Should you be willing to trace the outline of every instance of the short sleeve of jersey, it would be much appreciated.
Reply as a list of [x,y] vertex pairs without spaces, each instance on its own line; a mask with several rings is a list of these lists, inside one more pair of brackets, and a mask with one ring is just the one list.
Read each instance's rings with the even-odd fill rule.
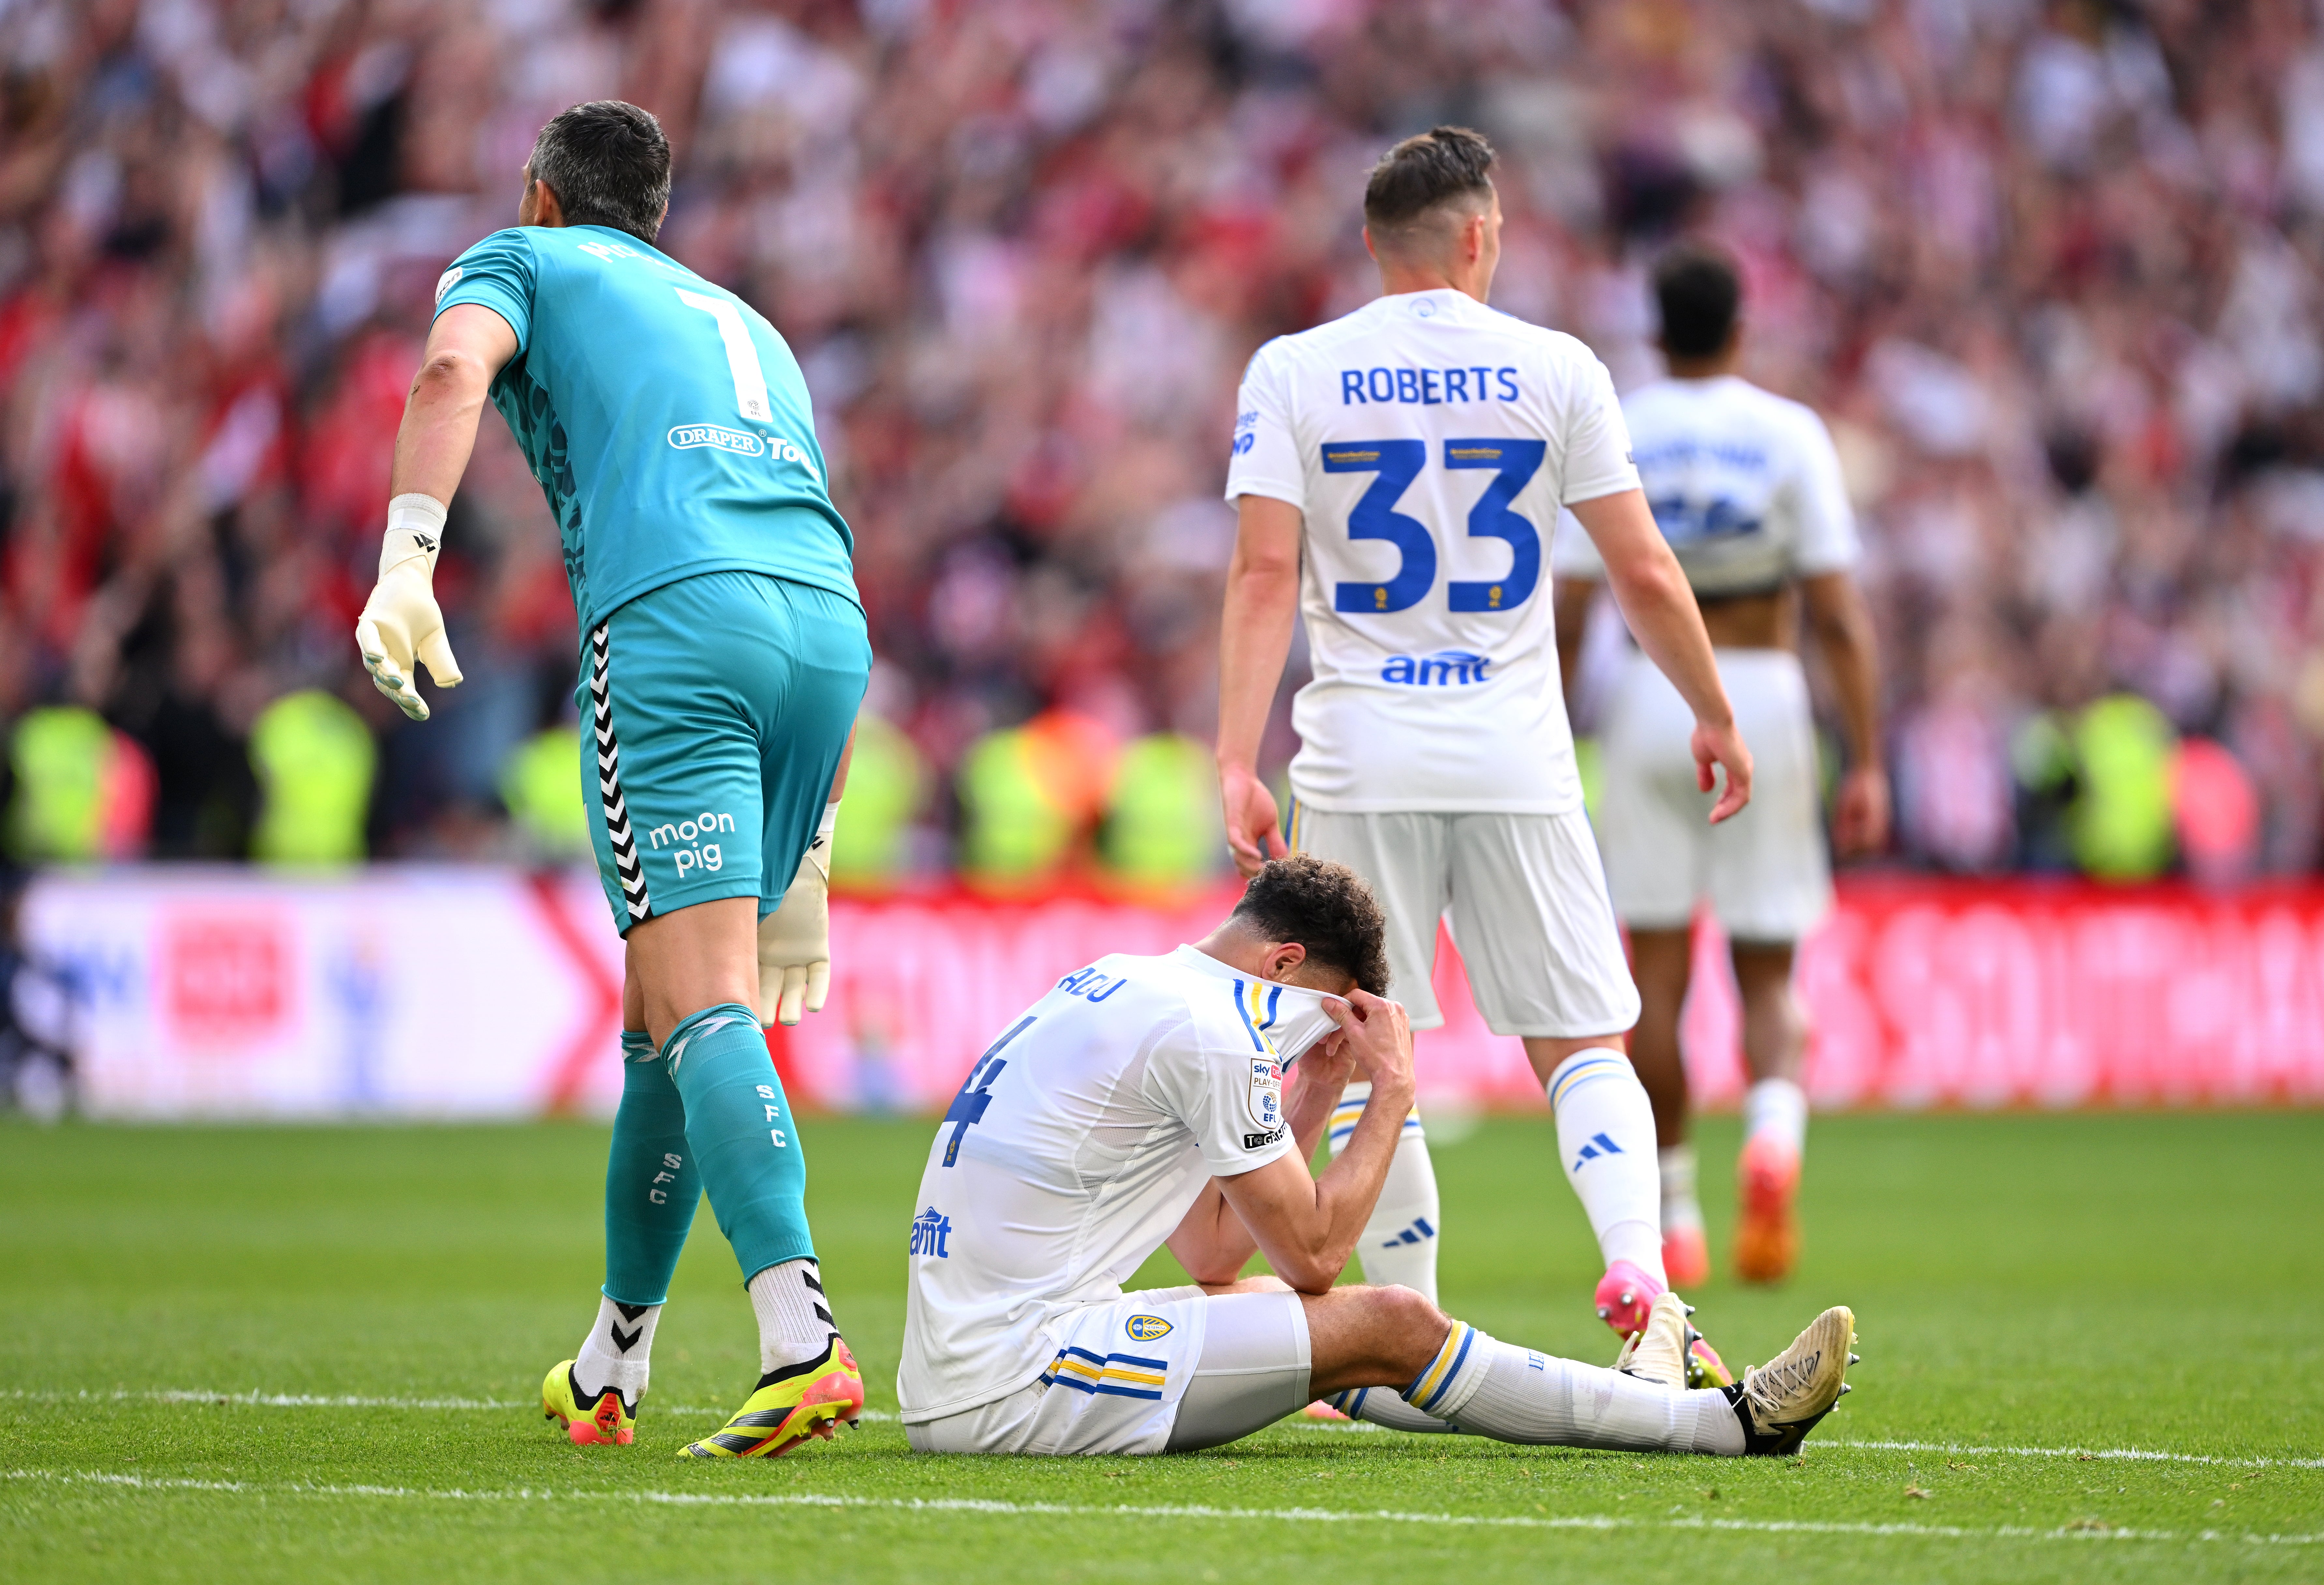
[[[1254,1044],[1240,1047],[1229,1044],[1198,1017],[1188,1018],[1163,1038],[1148,1058],[1147,1086],[1153,1101],[1188,1129],[1211,1176],[1231,1176],[1256,1170],[1298,1148],[1284,1115],[1284,1077],[1273,1054]],[[1219,982],[1215,994],[1224,1000],[1232,994],[1229,982]]]
[[1553,575],[1557,577],[1576,578],[1602,581],[1606,575],[1603,562],[1593,542],[1577,518],[1569,511],[1560,509],[1552,552]]
[[1628,430],[1609,371],[1601,361],[1591,355],[1576,379],[1569,423],[1561,503],[1570,505],[1637,488],[1640,481],[1632,459]]
[[1304,511],[1305,503],[1305,476],[1290,422],[1290,410],[1278,343],[1271,343],[1254,355],[1240,389],[1225,495],[1230,502],[1247,493],[1281,500]]
[[522,228],[509,228],[489,235],[459,256],[438,281],[435,311],[438,316],[456,304],[473,303],[491,309],[507,322],[516,336],[520,353],[527,350],[538,271],[536,254]]
[[1809,576],[1853,567],[1860,558],[1860,545],[1838,453],[1826,426],[1811,411],[1800,413],[1799,470],[1794,482],[1800,528],[1794,556],[1794,572]]

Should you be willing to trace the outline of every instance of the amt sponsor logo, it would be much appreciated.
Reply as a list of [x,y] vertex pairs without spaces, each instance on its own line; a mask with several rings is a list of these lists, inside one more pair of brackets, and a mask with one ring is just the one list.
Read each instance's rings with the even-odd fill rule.
[[733,816],[707,812],[675,825],[665,823],[648,831],[650,845],[654,851],[682,843],[688,845],[676,848],[673,855],[679,877],[696,868],[714,873],[723,869],[722,845],[705,838],[736,830]]
[[669,432],[669,442],[674,448],[686,449],[711,447],[750,456],[764,456],[768,444],[758,435],[706,424],[675,426]]
[[912,1255],[948,1259],[947,1239],[952,1228],[949,1219],[930,1205],[913,1220],[910,1251]]
[[1382,680],[1391,684],[1421,687],[1466,686],[1485,681],[1491,659],[1473,652],[1448,650],[1417,657],[1402,655],[1389,657],[1381,668]]

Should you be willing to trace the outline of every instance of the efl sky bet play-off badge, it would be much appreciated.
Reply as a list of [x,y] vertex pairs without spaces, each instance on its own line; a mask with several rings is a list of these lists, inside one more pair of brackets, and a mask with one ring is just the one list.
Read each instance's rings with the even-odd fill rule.
[[1250,1061],[1250,1077],[1247,1102],[1249,1116],[1261,1132],[1270,1132],[1280,1126],[1282,1086],[1280,1067],[1272,1058],[1252,1057]]

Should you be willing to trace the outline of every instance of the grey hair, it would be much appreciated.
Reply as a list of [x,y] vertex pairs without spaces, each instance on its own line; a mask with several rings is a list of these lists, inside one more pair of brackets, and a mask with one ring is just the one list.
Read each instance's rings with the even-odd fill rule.
[[627,233],[650,244],[654,243],[671,192],[671,156],[669,143],[656,116],[642,108],[621,100],[600,100],[579,104],[554,116],[540,132],[528,161],[528,173],[555,193],[567,224],[603,226]]

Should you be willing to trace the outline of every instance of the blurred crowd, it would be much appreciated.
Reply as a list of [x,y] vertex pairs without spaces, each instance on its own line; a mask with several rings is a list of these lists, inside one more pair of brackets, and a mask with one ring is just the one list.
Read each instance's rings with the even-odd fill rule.
[[[680,156],[664,249],[761,308],[807,371],[879,655],[848,869],[872,883],[969,870],[1001,882],[1080,870],[1191,874],[1218,861],[1207,766],[1220,589],[1234,521],[1219,497],[1241,362],[1263,340],[1353,309],[1376,290],[1359,231],[1362,173],[1389,141],[1441,120],[1478,125],[1498,143],[1507,226],[1496,306],[1585,337],[1628,388],[1658,373],[1644,267],[1677,236],[1720,238],[1747,270],[1747,374],[1826,414],[1862,518],[1884,659],[1900,861],[1972,873],[2021,868],[2227,879],[2311,870],[2319,858],[2324,642],[2324,15],[2308,0],[0,0],[0,692],[14,850],[194,857],[516,856],[574,843],[574,622],[547,511],[500,422],[488,416],[437,577],[468,682],[413,727],[364,686],[348,632],[374,567],[392,436],[441,269],[512,212],[534,130],[572,101],[620,95],[658,113]],[[1296,746],[1285,714],[1268,739],[1277,766]]]

